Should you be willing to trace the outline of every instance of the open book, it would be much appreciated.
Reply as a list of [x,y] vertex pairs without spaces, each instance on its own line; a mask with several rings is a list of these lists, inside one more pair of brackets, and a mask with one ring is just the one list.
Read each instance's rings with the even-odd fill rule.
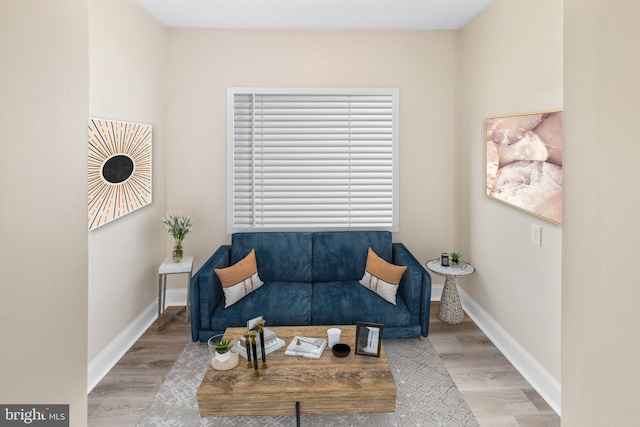
[[306,357],[308,358],[319,359],[328,342],[324,339],[312,338],[299,336],[295,336],[285,351],[285,355]]

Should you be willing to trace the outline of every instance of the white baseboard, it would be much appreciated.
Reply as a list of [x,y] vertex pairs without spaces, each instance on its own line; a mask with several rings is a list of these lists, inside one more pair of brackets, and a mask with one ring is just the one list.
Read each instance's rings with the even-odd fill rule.
[[[94,388],[142,335],[153,323],[157,318],[158,300],[156,299],[124,330],[95,358],[88,365],[87,394],[91,392]],[[176,306],[185,305],[187,300],[187,293],[186,289],[167,289],[166,294],[166,306]]]
[[431,298],[432,301],[440,301],[441,299],[442,294],[444,286],[443,284],[441,285],[432,285]]
[[[481,307],[462,288],[458,287],[461,303],[464,310],[485,334],[531,385],[559,416],[561,414],[561,384],[554,378],[512,337]],[[432,285],[432,301],[440,301],[444,285]]]

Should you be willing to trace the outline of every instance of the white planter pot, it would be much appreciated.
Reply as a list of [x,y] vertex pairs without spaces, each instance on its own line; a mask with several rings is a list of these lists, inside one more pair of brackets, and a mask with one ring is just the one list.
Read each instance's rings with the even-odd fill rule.
[[216,360],[221,361],[219,362],[224,362],[230,359],[231,355],[231,353],[232,352],[228,351],[225,353],[221,354],[217,352],[216,351],[215,356]]

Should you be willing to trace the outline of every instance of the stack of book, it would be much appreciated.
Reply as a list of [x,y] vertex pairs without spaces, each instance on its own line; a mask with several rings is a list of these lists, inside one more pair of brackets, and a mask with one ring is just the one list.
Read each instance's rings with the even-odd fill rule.
[[[264,327],[265,352],[268,356],[268,354],[280,348],[284,347],[285,341],[277,337],[276,333],[272,330]],[[237,347],[238,353],[245,358],[247,358],[246,347],[246,341],[244,335],[238,340]],[[260,341],[260,334],[256,334],[256,345],[258,358],[261,358],[262,355]],[[249,347],[251,348],[251,344]]]
[[324,339],[295,336],[285,351],[285,355],[307,357],[305,358],[319,359],[328,342]]

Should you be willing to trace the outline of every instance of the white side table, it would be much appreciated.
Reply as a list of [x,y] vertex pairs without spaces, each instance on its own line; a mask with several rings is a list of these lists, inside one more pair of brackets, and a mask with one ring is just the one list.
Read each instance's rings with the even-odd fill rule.
[[464,318],[464,312],[461,305],[460,299],[455,280],[456,277],[463,277],[471,274],[475,271],[474,267],[466,263],[461,267],[446,267],[440,265],[440,259],[427,261],[426,267],[434,273],[438,275],[446,278],[441,299],[438,315],[439,319],[447,323],[454,324],[458,324],[462,322]]
[[[192,276],[193,256],[185,257],[179,262],[174,262],[172,258],[166,258],[159,268],[158,325],[158,331],[161,331],[169,323],[174,319],[178,319],[184,323],[188,323],[190,318],[190,306],[189,289]],[[187,304],[175,314],[166,310],[166,282],[168,274],[181,274],[188,273],[187,288]],[[160,324],[163,313],[170,317],[169,319]],[[184,316],[180,316],[183,312]]]

